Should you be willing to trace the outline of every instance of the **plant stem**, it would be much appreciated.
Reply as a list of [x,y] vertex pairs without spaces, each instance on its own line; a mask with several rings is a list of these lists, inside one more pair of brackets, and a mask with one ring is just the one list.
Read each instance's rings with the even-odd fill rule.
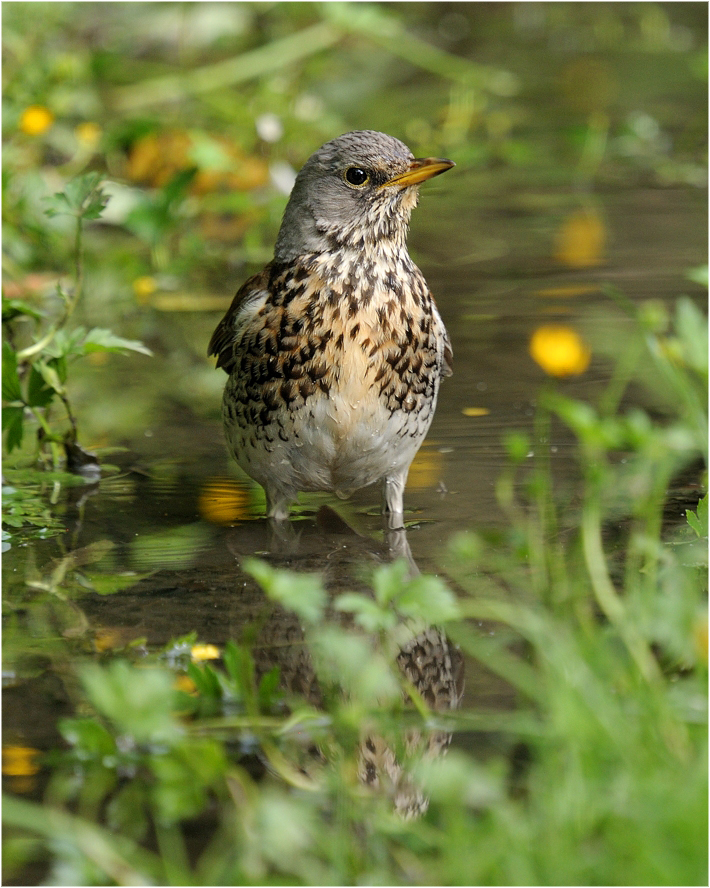
[[628,621],[625,609],[609,577],[601,539],[601,527],[600,512],[597,492],[589,489],[589,483],[587,495],[582,514],[582,541],[585,561],[597,602],[610,623],[617,629],[645,680],[651,682],[660,678],[660,671],[645,641]]
[[63,811],[46,805],[40,805],[5,794],[2,800],[3,820],[6,824],[44,837],[53,842],[66,842],[67,846],[77,847],[91,861],[119,885],[146,885],[157,884],[158,862],[155,855],[123,836],[112,835],[109,831]]
[[113,105],[119,111],[132,111],[152,105],[179,100],[184,97],[234,85],[240,82],[268,74],[330,47],[342,37],[342,33],[327,23],[321,22],[259,48],[232,58],[178,75],[168,75],[117,89],[113,94]]
[[632,337],[628,347],[621,354],[615,366],[611,380],[599,400],[599,416],[614,416],[618,408],[621,400],[632,376],[642,352],[642,344],[637,337]]
[[[55,471],[59,469],[61,465],[61,455],[58,444],[54,437],[43,411],[34,407],[29,408],[48,440],[52,454],[52,463]],[[40,450],[40,458],[41,456],[41,448]]]
[[[41,339],[17,353],[17,361],[24,361],[42,351],[51,343],[57,332],[65,326],[76,308],[82,294],[84,273],[83,250],[83,221],[82,214],[76,216],[74,285],[72,295],[65,298],[65,309],[62,315],[49,329]],[[58,284],[59,293],[63,294]]]

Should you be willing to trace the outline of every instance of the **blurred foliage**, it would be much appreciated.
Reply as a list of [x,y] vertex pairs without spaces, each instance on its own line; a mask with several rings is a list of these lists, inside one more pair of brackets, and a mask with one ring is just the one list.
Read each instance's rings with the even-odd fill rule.
[[[35,309],[20,299],[3,300],[3,323],[6,336],[3,341],[3,430],[6,434],[5,443],[9,453],[22,445],[26,417],[31,414],[38,425],[38,438],[41,444],[52,446],[53,469],[58,470],[61,464],[57,445],[64,442],[68,467],[77,462],[77,424],[69,403],[66,386],[69,364],[77,357],[99,353],[135,351],[150,355],[150,351],[141,343],[127,340],[114,334],[109,330],[96,328],[87,332],[83,327],[66,328],[81,299],[83,283],[83,229],[85,222],[99,218],[106,204],[98,174],[88,174],[68,181],[65,190],[47,199],[45,213],[50,218],[60,215],[74,216],[76,226],[73,281],[68,292],[57,282],[56,294],[59,307],[57,315],[22,348],[17,348],[18,328],[25,321],[38,321],[42,315]],[[50,419],[51,409],[56,401],[63,403],[70,429],[65,433],[54,427]],[[80,464],[83,469],[90,460],[86,459]]]
[[[506,529],[460,533],[450,544],[446,571],[458,584],[456,597],[438,577],[414,575],[405,560],[379,567],[371,574],[371,596],[346,591],[330,599],[319,576],[279,569],[251,557],[242,564],[274,604],[294,614],[322,696],[317,708],[307,694],[283,683],[278,664],[258,675],[252,642],[200,645],[194,632],[156,651],[95,633],[81,615],[80,571],[106,557],[106,544],[75,551],[31,586],[54,597],[54,622],[63,621],[65,643],[94,640],[96,655],[83,654],[69,676],[76,714],[58,724],[65,747],[42,757],[31,747],[7,746],[5,774],[14,781],[35,779],[41,764],[51,774],[41,805],[22,799],[22,783],[3,803],[6,872],[16,872],[33,859],[47,862],[49,882],[64,884],[504,884],[699,884],[707,870],[707,496],[670,537],[661,519],[669,478],[707,453],[707,335],[701,315],[689,300],[680,300],[672,318],[657,303],[628,307],[632,322],[629,351],[642,351],[671,390],[674,411],[660,424],[638,408],[618,412],[623,392],[643,364],[622,359],[596,406],[562,395],[552,380],[541,392],[533,444],[521,431],[507,435],[508,464],[498,480],[498,499],[509,520]],[[406,641],[435,622],[466,652],[516,689],[515,712],[433,710],[397,665]],[[574,433],[583,486],[572,515],[551,474],[550,425],[561,420]],[[474,730],[497,735],[496,752],[486,760],[432,738]],[[378,781],[363,781],[363,756],[368,748],[382,750],[372,762]],[[418,802],[403,815],[396,806],[403,793]],[[624,540],[609,543],[605,529],[621,525]]]
[[[573,183],[583,192],[598,183],[706,186],[706,22],[701,5],[512,4],[499,8],[476,4],[325,4],[175,3],[127,5],[17,3],[8,5],[3,21],[3,225],[4,339],[22,358],[4,350],[4,453],[23,466],[36,462],[38,433],[41,456],[55,467],[71,459],[60,447],[64,440],[94,448],[134,439],[178,404],[202,416],[217,414],[221,379],[203,355],[216,312],[225,308],[236,285],[269,256],[294,173],[318,144],[350,128],[379,128],[405,139],[416,153],[449,155],[484,187],[492,175],[516,189],[519,177],[549,184]],[[602,261],[604,229],[596,209],[587,202],[562,227],[557,258],[575,268]],[[156,354],[149,367],[115,364],[112,351],[142,350],[142,341]],[[77,330],[63,329],[70,314],[76,317]],[[92,463],[76,450],[79,465]]]

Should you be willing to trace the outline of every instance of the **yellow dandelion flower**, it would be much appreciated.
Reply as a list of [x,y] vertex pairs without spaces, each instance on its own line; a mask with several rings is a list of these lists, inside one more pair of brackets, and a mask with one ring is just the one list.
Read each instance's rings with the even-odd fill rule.
[[529,352],[531,356],[548,375],[558,377],[564,377],[582,374],[589,366],[591,355],[591,351],[578,334],[572,329],[566,326],[546,325],[538,328],[533,334],[530,341]]
[[218,647],[212,644],[196,644],[191,649],[191,659],[196,662],[208,660],[218,659],[221,655]]
[[99,142],[102,135],[102,130],[101,126],[94,122],[87,121],[76,126],[74,132],[76,138],[82,147],[89,149],[95,148]]
[[54,122],[54,114],[44,106],[34,105],[28,107],[22,112],[19,122],[19,129],[26,134],[34,136],[40,135],[50,128]]
[[489,408],[483,407],[465,407],[462,411],[463,415],[469,417],[479,417],[489,415],[490,412]]
[[150,300],[150,298],[157,289],[157,283],[153,277],[149,276],[141,276],[134,280],[132,285],[137,302],[142,305],[147,304]]
[[8,745],[2,747],[2,771],[3,775],[13,777],[27,777],[32,776],[39,772],[40,768],[37,762],[40,751],[30,747]]

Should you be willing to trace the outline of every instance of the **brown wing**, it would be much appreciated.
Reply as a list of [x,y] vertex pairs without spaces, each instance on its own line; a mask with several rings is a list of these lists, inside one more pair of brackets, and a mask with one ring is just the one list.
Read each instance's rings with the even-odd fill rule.
[[443,355],[443,365],[441,373],[442,377],[447,377],[453,375],[453,353],[451,343],[448,334],[445,334],[444,350]]
[[443,360],[441,370],[441,377],[447,377],[453,375],[453,352],[450,338],[446,329],[435,302],[432,297],[431,301],[435,324],[438,329],[438,336],[440,336],[442,341],[442,356]]
[[252,295],[262,292],[268,288],[270,278],[271,264],[265,267],[263,271],[249,278],[237,292],[229,308],[212,335],[208,348],[208,356],[217,355],[216,367],[224,369],[229,375],[234,365],[234,358],[233,349],[237,327],[236,321],[238,316],[242,311]]

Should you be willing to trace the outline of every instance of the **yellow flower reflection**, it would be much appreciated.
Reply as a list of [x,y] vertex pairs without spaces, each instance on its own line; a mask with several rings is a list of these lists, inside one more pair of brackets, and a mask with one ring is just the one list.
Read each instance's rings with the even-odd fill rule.
[[99,628],[95,631],[94,640],[94,646],[96,651],[100,653],[123,647],[128,641],[127,633],[123,630],[119,628]]
[[443,455],[427,442],[416,455],[410,467],[406,485],[408,490],[428,489],[436,486],[442,477],[443,461]]
[[241,485],[231,479],[213,478],[207,481],[201,491],[198,500],[198,506],[200,514],[203,518],[211,523],[221,525],[231,525],[248,517],[250,513],[250,501],[248,491]]
[[19,122],[19,129],[26,134],[34,136],[40,135],[50,128],[54,122],[54,115],[50,110],[43,106],[37,105],[27,107],[22,113]]
[[11,777],[27,777],[32,776],[38,773],[40,769],[37,759],[40,754],[40,750],[29,747],[6,745],[2,749],[2,771],[3,775]]
[[578,334],[571,328],[560,325],[546,325],[538,328],[533,334],[530,341],[529,352],[531,356],[548,375],[561,378],[581,374],[588,368],[591,356],[591,351]]
[[573,212],[565,219],[557,235],[554,258],[565,265],[575,268],[582,268],[598,266],[603,260],[606,241],[606,229],[603,220],[598,212],[592,209],[584,209]]
[[75,127],[74,133],[77,140],[85,149],[94,149],[98,144],[102,134],[102,130],[101,126],[94,122],[87,121],[80,124]]
[[197,688],[194,682],[186,675],[178,675],[175,679],[173,686],[176,690],[193,695],[197,694]]

